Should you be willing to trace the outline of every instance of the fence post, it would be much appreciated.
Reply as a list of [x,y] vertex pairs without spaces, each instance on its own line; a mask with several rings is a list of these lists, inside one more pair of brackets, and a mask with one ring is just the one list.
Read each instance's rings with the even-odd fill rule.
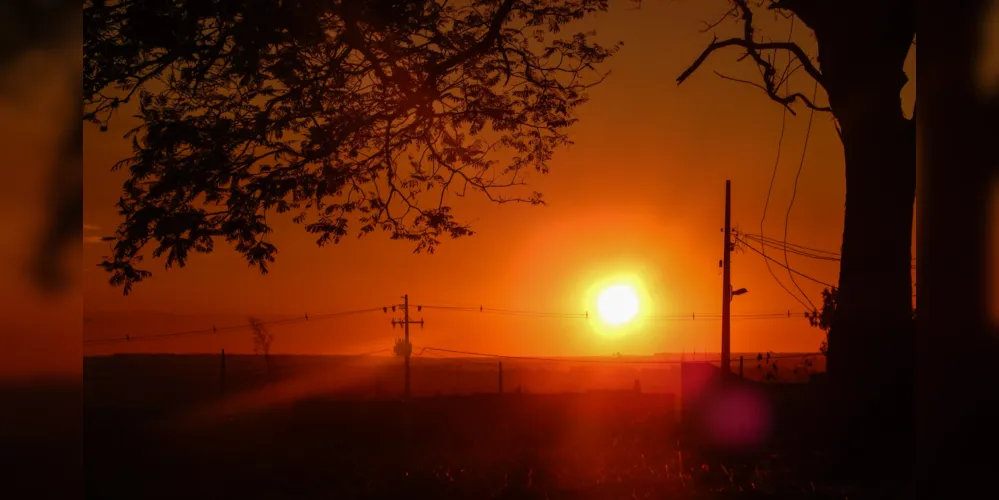
[[743,379],[743,363],[744,359],[742,355],[740,355],[739,360],[739,377]]
[[222,396],[224,397],[226,392],[226,380],[225,353],[224,349],[221,350],[220,365],[220,391]]
[[499,363],[498,361],[498,393],[501,394],[503,393],[503,365],[501,360]]

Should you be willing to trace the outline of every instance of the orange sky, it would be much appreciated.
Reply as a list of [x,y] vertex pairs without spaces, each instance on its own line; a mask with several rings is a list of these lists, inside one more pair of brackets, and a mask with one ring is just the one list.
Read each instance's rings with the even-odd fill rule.
[[[582,24],[597,28],[602,42],[624,41],[624,48],[607,63],[614,74],[593,91],[570,134],[576,145],[558,151],[548,175],[530,177],[531,187],[544,192],[549,207],[493,205],[482,199],[456,204],[459,216],[473,223],[474,237],[444,243],[434,255],[412,254],[410,243],[392,241],[380,233],[319,249],[300,226],[279,222],[272,240],[280,249],[270,274],[263,276],[223,243],[210,255],[196,255],[184,269],[163,270],[160,261],[146,261],[155,274],[125,298],[96,265],[108,250],[104,242],[83,244],[84,338],[146,334],[242,322],[247,313],[270,317],[323,313],[397,303],[405,292],[414,304],[464,305],[566,312],[595,311],[586,293],[594,284],[619,275],[638,276],[647,295],[645,314],[720,313],[720,268],[725,178],[733,182],[733,225],[757,233],[780,131],[781,109],[757,89],[719,79],[711,70],[750,77],[755,71],[750,62],[736,63],[737,51],[718,53],[681,88],[674,81],[712,38],[698,32],[701,23],[725,11],[725,1],[647,2],[638,12],[617,7]],[[413,331],[413,344],[507,354],[541,355],[642,354],[663,351],[718,349],[719,321],[647,321],[622,336],[606,337],[582,320],[525,318],[427,310],[415,316],[426,319],[426,328]],[[788,231],[788,241],[838,252],[841,235],[845,186],[842,150],[828,114],[815,117]],[[85,129],[85,238],[110,234],[119,220],[114,207],[124,176],[109,171],[113,162],[130,154],[129,142],[120,137],[132,125],[122,113],[107,134]],[[275,327],[275,352],[359,352],[392,346],[390,315],[377,314]],[[733,320],[732,350],[812,351],[823,335],[802,320]],[[733,253],[733,285],[751,290],[733,302],[733,315],[803,310],[774,282],[758,254]],[[808,117],[804,112],[788,120],[783,153],[765,228],[767,235],[781,238]],[[121,351],[247,351],[251,346],[248,332],[240,332],[85,348],[87,354]],[[792,267],[831,284],[837,282],[838,264],[792,257]],[[821,285],[797,280],[813,301],[819,302]],[[814,53],[809,34],[798,25],[796,40]],[[786,36],[786,26],[762,26],[764,35]],[[802,75],[791,86],[810,93],[812,82]],[[143,311],[201,315],[173,319]],[[906,87],[905,102],[911,108],[915,82]],[[789,287],[787,272],[774,268]]]

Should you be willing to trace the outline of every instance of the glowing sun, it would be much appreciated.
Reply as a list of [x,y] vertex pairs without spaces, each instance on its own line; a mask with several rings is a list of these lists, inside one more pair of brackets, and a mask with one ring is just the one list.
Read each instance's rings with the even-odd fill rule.
[[633,288],[625,285],[614,285],[604,290],[599,296],[597,300],[597,306],[600,317],[605,322],[611,325],[621,325],[628,322],[634,318],[638,312],[639,308],[639,300],[638,296]]

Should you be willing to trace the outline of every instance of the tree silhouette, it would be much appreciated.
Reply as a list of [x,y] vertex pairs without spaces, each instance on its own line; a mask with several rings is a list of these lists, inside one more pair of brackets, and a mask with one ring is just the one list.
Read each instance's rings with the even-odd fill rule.
[[818,350],[824,355],[828,356],[828,336],[836,309],[837,288],[826,288],[822,292],[822,307],[821,311],[812,311],[807,314],[810,324],[824,331],[827,337],[821,343]]
[[264,356],[265,366],[266,371],[269,373],[269,355],[274,338],[272,333],[268,330],[265,324],[256,318],[250,317],[249,322],[252,331],[254,348],[255,353]]
[[[841,264],[834,316],[829,324],[828,373],[840,399],[841,421],[859,447],[878,428],[890,427],[903,435],[911,432],[914,346],[911,294],[911,252],[916,163],[916,110],[910,119],[903,114],[900,93],[907,80],[902,66],[915,40],[916,8],[909,2],[894,0],[865,4],[862,8],[850,3],[813,0],[731,0],[731,8],[717,23],[734,17],[742,28],[741,36],[724,40],[715,39],[677,80],[681,84],[716,51],[736,46],[759,70],[761,80],[750,82],[793,113],[794,104],[832,115],[844,148],[846,167],[846,201]],[[815,60],[796,42],[762,40],[755,29],[754,15],[766,10],[802,22],[812,31],[818,48]],[[828,106],[817,103],[814,96],[787,91],[788,78],[801,70],[828,96]],[[788,55],[788,65],[780,68],[777,55]]]
[[[811,325],[820,329],[826,332],[827,338],[820,343],[819,350],[822,354],[828,356],[828,337],[835,315],[837,307],[837,298],[838,292],[836,287],[831,288],[827,288],[822,291],[822,307],[821,311],[813,311],[806,313]],[[916,316],[916,309],[914,308],[912,312],[914,321]]]
[[101,264],[126,293],[151,272],[135,267],[148,244],[154,257],[166,256],[166,266],[184,265],[191,253],[211,253],[218,238],[233,244],[249,263],[265,273],[277,250],[265,237],[271,230],[267,213],[288,213],[322,244],[339,242],[351,230],[361,235],[380,229],[397,239],[415,242],[415,250],[432,252],[442,237],[458,238],[473,232],[451,212],[450,198],[475,191],[495,202],[542,203],[540,193],[520,193],[527,170],[546,171],[555,148],[571,143],[565,131],[574,121],[574,109],[587,100],[587,90],[607,76],[597,67],[618,48],[592,43],[590,33],[558,36],[565,23],[607,8],[607,0],[475,0],[459,6],[446,1],[392,0],[314,1],[220,0],[212,2],[185,0],[87,2],[84,8],[84,119],[104,128],[122,106],[137,99],[140,125],[130,132],[134,154],[116,165],[130,172],[118,209],[124,220],[116,231],[113,253]]

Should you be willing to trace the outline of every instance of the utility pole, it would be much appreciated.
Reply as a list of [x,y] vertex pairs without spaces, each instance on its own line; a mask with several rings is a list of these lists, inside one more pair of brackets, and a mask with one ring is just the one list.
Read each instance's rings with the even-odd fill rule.
[[226,393],[226,370],[225,351],[224,349],[221,350],[220,367],[220,391],[222,396],[224,397]]
[[414,321],[410,320],[408,294],[403,296],[404,302],[402,305],[404,316],[403,320],[392,320],[393,327],[398,324],[403,326],[404,330],[404,341],[401,346],[397,345],[396,354],[404,356],[404,399],[409,400],[411,396],[410,367],[410,360],[412,352],[412,346],[410,342],[409,329],[409,324],[418,324],[422,327],[424,323],[422,319],[419,321]]
[[503,365],[502,361],[498,361],[498,393],[501,394],[503,393]]
[[726,179],[725,200],[724,230],[724,249],[722,266],[723,270],[723,285],[721,351],[721,368],[724,374],[731,374],[730,357],[730,316],[731,294],[730,255],[732,249],[731,232],[731,181]]

